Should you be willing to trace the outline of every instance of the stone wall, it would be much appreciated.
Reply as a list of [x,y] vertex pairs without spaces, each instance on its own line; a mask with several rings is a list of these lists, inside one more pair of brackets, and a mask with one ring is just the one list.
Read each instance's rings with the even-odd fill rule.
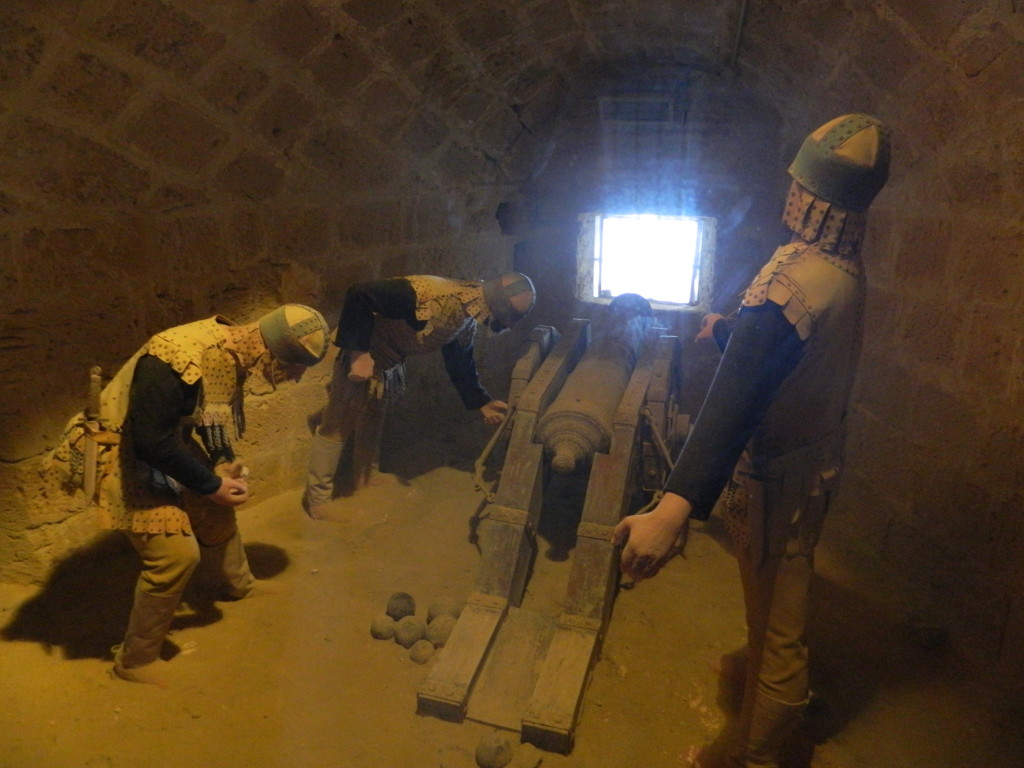
[[[88,369],[97,364],[110,376],[154,331],[216,313],[247,323],[282,301],[315,304],[334,322],[345,287],[356,280],[420,272],[488,278],[509,268],[513,244],[493,218],[497,207],[541,143],[522,140],[527,120],[544,121],[548,88],[542,82],[514,99],[470,56],[444,57],[456,33],[418,12],[357,3],[273,2],[158,0],[14,1],[0,8],[0,324],[0,533],[0,579],[40,581],[51,563],[94,533],[78,497],[69,497],[38,469],[67,421],[84,403]],[[249,431],[240,449],[253,471],[255,497],[297,485],[303,472],[309,417],[321,404],[331,362],[325,360],[296,387],[253,393],[248,399]],[[422,425],[409,425],[410,433],[431,429],[462,410],[450,388]],[[484,376],[500,389],[501,360],[483,359]],[[438,389],[443,374],[428,367],[423,388]]]
[[[685,81],[692,112],[681,149],[660,174],[675,198],[734,226],[723,242],[719,281],[750,268],[774,239],[786,163],[807,131],[841,113],[864,110],[886,120],[896,133],[892,179],[873,208],[865,253],[871,286],[866,345],[852,413],[847,480],[829,531],[834,541],[860,552],[906,591],[908,608],[945,623],[958,646],[1012,678],[1024,672],[1024,538],[1020,521],[1024,398],[1024,266],[1020,210],[1024,201],[1024,107],[1018,79],[1024,60],[1024,11],[1011,0],[762,2],[748,3],[551,0],[6,0],[0,7],[0,496],[0,580],[40,580],[54,561],[90,534],[85,518],[39,479],[37,464],[84,397],[86,370],[97,363],[111,372],[153,331],[217,311],[247,321],[281,301],[308,301],[335,317],[343,288],[354,280],[419,271],[487,277],[515,264],[537,273],[541,296],[536,321],[557,323],[573,312],[574,216],[607,193],[610,179],[601,173],[601,134],[591,121],[595,95]],[[298,482],[309,415],[321,401],[325,367],[297,388],[255,396],[251,441],[258,492],[273,492]],[[446,419],[443,376],[433,362],[415,368],[424,383],[405,413],[424,403],[432,430]],[[483,356],[486,379],[500,391],[506,347]],[[268,444],[295,446],[284,457]]]
[[802,67],[760,68],[749,75],[774,95],[795,152],[800,132],[844,111],[863,110],[883,118],[895,131],[891,180],[873,207],[864,255],[870,279],[866,339],[853,403],[846,478],[828,532],[833,542],[862,554],[887,578],[908,620],[947,630],[957,649],[995,669],[1003,682],[1018,686],[1024,675],[1024,534],[1021,480],[1024,476],[1024,234],[1020,213],[1024,200],[1024,107],[1016,83],[1024,58],[1024,11],[1018,3],[960,2],[929,4],[892,0],[861,14],[855,3],[832,3],[809,23],[806,4],[754,4],[745,35],[745,55],[755,62],[770,56],[802,61]]

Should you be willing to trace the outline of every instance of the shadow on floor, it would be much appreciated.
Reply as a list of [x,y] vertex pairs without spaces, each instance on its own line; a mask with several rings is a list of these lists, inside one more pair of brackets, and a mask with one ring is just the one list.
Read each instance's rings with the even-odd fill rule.
[[[856,589],[816,573],[811,584],[811,607],[807,635],[810,658],[810,686],[813,693],[801,727],[788,739],[780,764],[785,768],[810,768],[816,747],[846,731],[847,727],[887,697],[890,691],[929,686],[940,680],[954,681],[965,673],[967,662],[957,654],[939,627],[924,633],[898,607],[863,589]],[[717,741],[708,748],[709,755],[721,759],[734,732],[742,698],[742,680],[745,673],[745,649],[737,649],[722,657],[717,704],[727,719]],[[718,516],[712,516],[701,528],[729,553],[734,554],[732,540]]]
[[[1,640],[41,643],[49,654],[58,651],[67,659],[112,658],[111,647],[121,641],[128,621],[140,567],[139,557],[124,536],[115,531],[99,537],[89,545],[77,550],[55,565],[47,581],[33,597],[18,607],[13,617],[0,631]],[[190,581],[183,599],[184,608],[172,624],[173,629],[211,624],[222,617],[217,605],[217,551],[203,548],[201,564]],[[287,568],[289,561],[286,551],[274,545],[257,543],[244,545],[251,569],[258,579],[270,578]]]

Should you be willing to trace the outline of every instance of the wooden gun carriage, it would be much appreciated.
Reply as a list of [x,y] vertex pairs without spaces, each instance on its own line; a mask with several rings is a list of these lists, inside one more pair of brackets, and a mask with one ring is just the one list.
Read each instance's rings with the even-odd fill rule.
[[[638,510],[637,498],[657,498],[671,465],[671,456],[685,436],[690,420],[678,412],[680,343],[677,337],[659,335],[658,329],[647,330],[640,339],[632,372],[625,371],[625,390],[615,393],[606,429],[610,436],[606,452],[598,451],[588,458],[590,469],[561,614],[551,616],[521,607],[537,551],[537,532],[546,480],[551,472],[544,445],[538,438],[538,426],[590,346],[590,321],[574,318],[563,335],[544,325],[533,329],[528,348],[513,369],[509,417],[494,437],[507,436],[502,469],[495,489],[488,491],[477,528],[481,559],[474,589],[434,667],[417,691],[417,712],[451,721],[473,720],[520,733],[521,739],[551,752],[570,753],[590,672],[597,661],[618,586],[618,553],[610,540],[615,524],[624,516]],[[478,463],[478,482],[482,464],[494,444],[493,439]]]

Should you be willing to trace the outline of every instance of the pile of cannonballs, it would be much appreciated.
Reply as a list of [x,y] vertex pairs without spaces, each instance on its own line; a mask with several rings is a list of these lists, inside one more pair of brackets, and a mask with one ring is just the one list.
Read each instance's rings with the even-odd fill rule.
[[429,605],[426,620],[416,617],[416,602],[412,595],[399,591],[390,596],[384,613],[373,619],[370,630],[374,638],[384,640],[391,639],[408,650],[410,659],[419,664],[424,664],[434,655],[435,650],[444,646],[461,612],[462,604],[452,600],[442,599]]

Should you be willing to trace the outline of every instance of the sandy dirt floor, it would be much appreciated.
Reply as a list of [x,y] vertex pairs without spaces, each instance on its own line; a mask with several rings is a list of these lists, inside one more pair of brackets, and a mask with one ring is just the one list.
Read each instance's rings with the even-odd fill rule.
[[[424,444],[394,451],[389,468],[401,475],[397,480],[333,502],[331,521],[312,521],[301,512],[297,490],[250,504],[239,516],[252,568],[262,580],[256,595],[234,603],[211,600],[198,573],[167,643],[169,690],[110,679],[110,646],[119,641],[127,619],[137,566],[133,552],[116,536],[63,561],[44,587],[0,586],[0,678],[3,682],[4,713],[0,723],[0,765],[6,768],[264,766],[271,768],[473,768],[476,747],[495,728],[469,721],[458,724],[416,714],[416,691],[438,657],[420,666],[396,642],[372,639],[368,627],[396,590],[415,596],[421,617],[436,599],[464,599],[472,590],[480,555],[473,541],[474,519],[482,497],[473,487],[470,457],[452,455],[451,446]],[[1020,703],[1015,710],[941,647],[928,650],[870,597],[872,586],[849,561],[824,547],[819,563],[812,645],[816,707],[791,753],[792,766],[826,768],[1011,768],[1024,765]],[[732,558],[714,522],[693,530],[684,556],[674,559],[658,578],[619,593],[600,659],[593,670],[572,753],[566,756],[519,745],[517,733],[505,732],[513,748],[515,766],[646,768],[691,767],[698,748],[713,741],[727,719],[728,705],[715,670],[721,656],[743,645],[740,589]],[[523,606],[557,615],[570,560],[550,559],[543,539]]]

